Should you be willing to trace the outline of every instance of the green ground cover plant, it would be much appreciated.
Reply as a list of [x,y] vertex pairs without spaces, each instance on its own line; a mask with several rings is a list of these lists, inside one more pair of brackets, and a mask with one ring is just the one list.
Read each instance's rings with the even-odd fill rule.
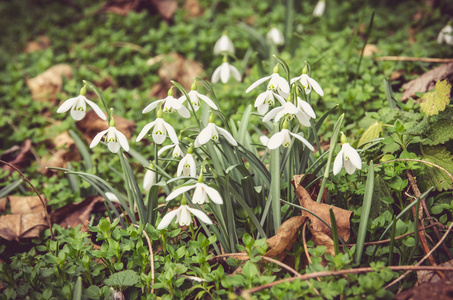
[[[389,299],[421,282],[420,269],[435,272],[443,279],[453,270],[447,265],[452,259],[453,168],[451,122],[451,71],[440,78],[424,80],[434,84],[407,97],[405,83],[423,76],[453,54],[449,20],[453,7],[447,0],[435,4],[419,1],[391,2],[331,1],[196,1],[163,1],[178,8],[169,16],[158,11],[163,2],[80,1],[0,2],[1,20],[0,88],[2,140],[0,198],[11,196],[0,207],[2,222],[0,229],[0,299],[376,299]],[[13,221],[16,210],[12,195],[24,197],[40,194],[50,201],[44,204],[37,233],[14,232]],[[90,210],[71,228],[61,219],[90,202]],[[66,145],[54,138],[66,132]],[[57,164],[57,153],[64,153]]]

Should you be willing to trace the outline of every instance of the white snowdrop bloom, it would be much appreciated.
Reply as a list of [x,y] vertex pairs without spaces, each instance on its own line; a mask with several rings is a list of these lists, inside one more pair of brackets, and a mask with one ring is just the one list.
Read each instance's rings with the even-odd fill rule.
[[118,198],[114,193],[110,192],[105,192],[105,195],[109,201],[113,202],[120,203],[120,202]]
[[172,126],[166,122],[162,119],[163,114],[161,108],[157,113],[157,117],[155,121],[151,122],[144,126],[140,133],[137,137],[136,142],[140,141],[147,133],[152,128],[152,137],[154,141],[158,144],[162,144],[165,140],[167,136],[167,132],[172,142],[175,144],[179,143],[176,133]]
[[197,172],[196,171],[196,163],[193,155],[193,151],[191,147],[190,146],[187,153],[180,161],[177,168],[177,176],[181,176],[182,173],[185,177],[186,176],[196,177]]
[[256,98],[254,106],[257,108],[258,113],[262,115],[266,114],[269,109],[270,106],[274,106],[275,102],[275,98],[276,99],[283,105],[285,102],[284,98],[277,94],[272,90],[271,91],[270,89],[265,92],[262,93]]
[[309,103],[303,100],[299,97],[297,97],[298,104],[297,107],[301,110],[308,116],[309,116],[309,120],[311,118],[316,119],[316,115],[313,109]]
[[288,116],[289,121],[290,120],[295,117],[296,117],[301,124],[306,127],[310,127],[311,125],[309,121],[310,117],[309,115],[308,115],[303,111],[299,108],[294,105],[291,101],[286,101],[283,106],[272,109],[269,113],[264,116],[263,121],[264,122],[266,122],[274,118],[274,122],[278,122],[282,117],[287,116]]
[[174,210],[167,213],[162,219],[157,228],[159,230],[165,229],[176,216],[176,222],[181,226],[187,226],[191,224],[192,220],[191,213],[206,224],[212,224],[212,222],[206,214],[200,210],[192,208],[185,204]]
[[234,46],[232,42],[226,34],[224,33],[219,39],[216,43],[214,47],[214,54],[217,55],[229,55],[233,56],[235,51],[234,48]]
[[[192,189],[195,189],[192,199],[192,203],[203,204],[208,202],[208,196],[215,204],[223,204],[223,202],[219,192],[215,189],[210,187],[203,182],[203,178],[201,174],[199,180],[195,185],[185,186],[179,188],[174,191],[167,196],[166,201],[169,201],[186,192]],[[201,177],[201,182],[200,180]]]
[[179,143],[175,144],[173,144],[162,147],[158,152],[158,156],[159,156],[164,152],[169,149],[174,147],[172,154],[173,158],[184,157],[184,154],[181,149],[179,145]]
[[[194,110],[197,111],[200,107],[200,99],[202,100],[212,108],[215,110],[218,110],[218,108],[214,102],[208,97],[197,92],[196,87],[196,83],[195,81],[192,85],[191,90],[188,94],[191,103]],[[182,104],[187,100],[185,94],[178,99],[181,104]]]
[[232,65],[225,61],[220,65],[220,66],[216,68],[212,76],[211,81],[213,83],[217,83],[220,79],[224,84],[228,82],[230,75],[234,77],[233,78],[239,82],[241,81],[241,76],[238,70]]
[[291,132],[288,129],[284,128],[279,132],[274,134],[269,140],[267,144],[267,147],[271,150],[275,149],[281,146],[282,145],[287,148],[291,146],[292,142],[291,140],[291,136],[299,140],[312,151],[314,151],[313,147],[306,139],[299,135]]
[[[156,184],[156,174],[155,172],[151,170],[147,170],[144,177],[143,183],[143,187],[146,192],[150,190],[153,185]],[[150,169],[154,169],[153,165],[150,165]]]
[[81,90],[79,96],[72,98],[68,99],[57,109],[57,113],[63,113],[69,110],[71,115],[74,120],[78,121],[84,118],[86,114],[86,108],[87,104],[92,107],[96,114],[103,120],[107,120],[105,114],[97,104],[89,100],[85,97],[86,91],[86,85]]
[[273,44],[279,46],[284,44],[286,42],[282,33],[278,28],[274,27],[268,32],[267,37],[267,39]]
[[325,95],[324,94],[322,89],[320,85],[313,79],[306,74],[304,72],[302,75],[291,79],[291,84],[292,84],[296,81],[300,81],[300,82],[304,88],[306,94],[308,95],[311,91],[313,89],[321,96]]
[[316,17],[320,17],[324,14],[325,8],[326,5],[325,0],[319,0],[315,7],[314,11],[313,12],[313,16]]
[[437,42],[440,44],[442,44],[444,42],[449,45],[453,45],[453,27],[449,24],[442,28],[442,29],[439,33],[437,38]]
[[267,146],[268,142],[269,142],[269,138],[267,136],[263,135],[262,134],[259,138],[261,143],[265,146]]
[[197,137],[194,143],[194,147],[199,147],[205,144],[210,140],[217,141],[219,138],[219,133],[223,135],[231,145],[236,146],[238,145],[236,141],[230,133],[226,130],[215,125],[213,120],[213,116],[212,113],[209,119],[209,123],[200,133]]
[[273,90],[271,91],[276,92],[281,96],[286,98],[290,92],[290,88],[288,82],[282,77],[278,74],[278,66],[277,64],[274,68],[273,73],[272,75],[264,77],[260,79],[259,79],[255,82],[248,88],[247,87],[246,93],[250,92],[251,91],[260,85],[268,80],[269,80],[267,87],[268,90]]
[[353,174],[356,169],[362,169],[362,162],[360,156],[356,150],[348,143],[346,138],[342,132],[341,140],[342,142],[342,148],[335,158],[333,168],[333,174],[336,175],[340,172],[344,164],[345,169],[348,174]]
[[[110,126],[109,128],[105,130],[100,132],[95,136],[90,145],[90,149],[96,146],[101,140],[105,135],[105,142],[107,145],[109,150],[113,153],[117,153],[120,149],[122,147],[125,151],[129,151],[129,145],[126,136],[115,128],[114,126]],[[112,121],[110,125],[115,124]]]
[[189,118],[190,117],[190,113],[188,109],[184,106],[182,104],[179,100],[173,97],[173,95],[169,95],[164,99],[157,100],[153,102],[147,106],[143,109],[142,113],[146,113],[163,104],[164,105],[162,109],[164,113],[172,113],[176,110],[181,116],[185,118]]

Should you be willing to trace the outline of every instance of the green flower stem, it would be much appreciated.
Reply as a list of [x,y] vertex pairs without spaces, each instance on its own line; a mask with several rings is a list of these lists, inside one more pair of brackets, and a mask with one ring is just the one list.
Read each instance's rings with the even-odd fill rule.
[[[278,147],[277,149],[271,150],[270,157],[270,168],[271,178],[270,195],[269,200],[272,201],[271,206],[272,216],[273,214],[274,233],[280,227],[281,223],[281,216],[280,193],[280,175],[281,177],[280,168],[280,151]],[[273,124],[273,134],[279,132],[279,126],[278,122]]]
[[331,165],[334,152],[337,142],[340,130],[341,127],[344,119],[344,114],[342,114],[337,121],[334,127],[334,132],[331,141],[329,149],[329,154],[327,163],[325,169],[324,175],[318,195],[317,200],[318,203],[320,203],[322,198],[326,183],[329,176],[330,168]]

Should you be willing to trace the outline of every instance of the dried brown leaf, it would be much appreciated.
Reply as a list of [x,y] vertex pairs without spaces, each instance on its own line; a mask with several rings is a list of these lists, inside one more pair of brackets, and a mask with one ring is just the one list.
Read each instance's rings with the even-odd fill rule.
[[92,196],[87,198],[83,201],[78,203],[72,203],[54,211],[50,215],[52,223],[58,224],[62,227],[68,227],[68,226],[73,228],[80,224],[84,224],[90,219],[90,215],[101,210],[105,210],[105,207],[103,203],[103,198],[100,196]]
[[300,227],[302,226],[306,219],[306,217],[300,216],[294,216],[283,223],[278,229],[275,236],[265,240],[269,247],[265,255],[269,257],[275,257],[281,261],[285,258],[286,254],[286,250],[291,250],[294,244],[297,239],[297,234]]
[[65,64],[58,64],[48,69],[44,72],[33,78],[26,80],[27,85],[31,91],[32,97],[35,100],[43,102],[48,101],[56,103],[57,99],[57,95],[61,90],[63,82],[63,76],[70,78],[72,77],[72,69],[69,65]]
[[[27,165],[27,163],[30,159],[31,157],[30,155],[32,143],[30,139],[26,139],[23,144],[22,146],[15,146],[9,149],[2,154],[1,159],[9,163],[19,169],[20,169]],[[3,170],[7,170],[12,173],[13,169],[7,165],[3,165]],[[12,154],[19,150],[20,151],[16,154],[14,155]]]
[[[329,209],[332,208],[333,212],[334,212],[338,231],[338,235],[345,241],[349,240],[350,232],[350,219],[352,212],[333,206],[315,202],[317,201],[313,201],[306,189],[302,185],[298,185],[295,192],[299,199],[300,205],[318,216],[328,224],[331,226]],[[322,232],[332,237],[331,230],[322,222],[317,218],[311,214],[305,211],[302,211],[302,216],[308,217],[310,221],[310,229],[313,234],[313,230]],[[296,175],[293,181],[298,182]]]
[[36,40],[28,42],[25,49],[24,48],[24,53],[29,53],[41,50],[43,50],[47,49],[50,45],[51,44],[50,39],[46,36],[38,36],[36,39]]
[[373,54],[380,52],[376,45],[372,44],[366,44],[364,49],[363,52],[363,56],[368,57],[373,56]]
[[184,7],[186,11],[188,16],[192,18],[195,17],[201,16],[203,13],[204,12],[200,5],[199,1],[197,0],[187,0],[185,1],[185,5]]
[[453,281],[449,280],[441,280],[434,283],[426,283],[416,287],[410,289],[396,295],[395,300],[416,300],[435,299],[442,300],[453,299]]
[[1,198],[0,201],[0,213],[4,212],[6,211],[7,201],[7,197],[3,197],[5,198]]
[[19,239],[28,238],[32,238],[39,237],[40,232],[47,227],[47,223],[45,220],[44,214],[40,213],[34,213],[30,214],[24,214],[4,215],[0,216],[0,237],[10,241],[15,240],[19,241]]
[[[441,279],[437,273],[433,271],[429,271],[423,270],[421,271],[417,271],[417,283],[419,284],[428,283],[432,283],[440,281]],[[440,267],[453,267],[453,260],[449,260],[451,261],[448,261],[438,265]],[[453,281],[453,272],[449,272],[443,271],[443,272],[446,276],[448,280]]]
[[[8,196],[8,201],[10,202],[11,214],[21,214],[40,213],[44,213],[44,208],[42,202],[38,196]],[[41,194],[41,198],[47,203],[47,199]]]
[[312,239],[316,247],[317,246],[325,246],[326,248],[326,253],[333,256],[335,255],[334,244],[334,243],[331,237],[324,233],[320,231],[311,230],[312,235]]
[[44,174],[49,174],[53,172],[59,172],[57,171],[48,169],[46,168],[53,167],[65,168],[68,161],[80,161],[80,154],[74,141],[71,137],[68,132],[64,132],[57,135],[52,142],[53,146],[58,150],[50,150],[51,154],[46,156],[42,157],[41,162],[40,172]]
[[453,82],[453,63],[446,63],[448,64],[443,64],[423,74],[417,78],[406,83],[402,86],[404,91],[401,98],[403,101],[407,100],[411,97],[414,97],[416,92],[420,92],[424,93],[434,88],[437,81],[442,80],[446,78],[451,82]]

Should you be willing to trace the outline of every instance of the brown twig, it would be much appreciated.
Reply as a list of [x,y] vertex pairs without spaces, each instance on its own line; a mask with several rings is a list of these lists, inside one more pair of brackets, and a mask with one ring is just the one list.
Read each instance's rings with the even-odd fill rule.
[[43,205],[45,218],[47,222],[50,232],[51,239],[55,241],[52,229],[52,226],[50,218],[47,212],[47,206],[45,202],[37,190],[27,177],[17,168],[13,165],[5,161],[1,160],[0,159],[0,163],[3,163],[7,165],[19,173],[22,177],[32,188],[35,193],[36,193],[42,204]]
[[[428,257],[432,255],[432,254],[443,242],[448,235],[448,234],[451,230],[453,226],[453,222],[451,222],[451,223],[447,230],[439,242],[432,248],[430,252],[423,257],[415,266],[417,267],[421,265]],[[406,272],[395,280],[386,286],[385,288],[387,288],[402,280],[404,278],[411,272],[409,271],[407,272]],[[432,269],[434,270],[438,270],[442,271],[444,269],[440,269],[440,267],[436,267]],[[449,270],[444,270],[447,271]]]
[[304,252],[306,256],[307,260],[309,264],[312,264],[312,262],[309,254],[306,240],[305,235],[307,224],[307,222],[305,222],[303,226],[302,235],[303,242]]
[[[151,278],[152,280],[151,284],[154,285],[155,274],[154,265],[154,259],[152,245],[149,237],[145,230],[143,229],[142,231],[147,241],[150,253],[150,258],[151,274]],[[151,288],[151,294],[155,293],[154,292],[154,288]],[[132,225],[136,227],[137,228],[139,228],[139,225],[135,224]]]
[[[290,278],[287,278],[269,283],[261,286],[246,290],[242,292],[242,296],[273,287],[278,284],[285,282],[291,282],[298,279],[303,281],[304,280],[315,279],[313,278],[320,277],[335,276],[349,274],[353,274],[366,273],[376,271],[372,268],[368,267],[366,268],[360,268],[344,270],[332,271],[324,271],[307,274]],[[408,272],[412,271],[425,270],[433,271],[438,270],[445,271],[449,271],[453,272],[453,267],[425,266],[389,266],[385,267],[393,271],[403,271],[408,270]]]
[[375,60],[378,61],[412,61],[423,62],[444,63],[453,62],[453,58],[432,58],[416,57],[396,56],[383,56],[379,57],[376,57]]
[[[292,273],[296,276],[299,277],[299,276],[303,276],[294,269],[287,265],[279,261],[269,257],[263,256],[257,256],[264,260],[274,263],[278,265]],[[250,258],[247,254],[243,253],[228,253],[230,254],[226,254],[218,255],[212,258],[213,259],[225,257],[233,257],[240,260],[249,260]],[[311,286],[311,283],[309,283],[309,286],[313,288],[315,293],[319,296],[320,295],[319,291],[315,288]]]
[[[383,244],[388,243],[392,240],[390,239],[384,239],[386,240],[382,240],[373,242],[368,242],[364,243],[365,246]],[[414,234],[414,231],[407,233],[400,236],[395,237],[394,240],[397,240],[405,237]],[[434,223],[429,225],[425,227],[424,228],[424,229],[428,229],[435,226],[442,225],[441,223],[437,222]],[[352,247],[356,245],[357,244],[346,244],[347,247]],[[339,246],[343,247],[345,246],[341,245]],[[423,229],[418,229],[419,231]]]

